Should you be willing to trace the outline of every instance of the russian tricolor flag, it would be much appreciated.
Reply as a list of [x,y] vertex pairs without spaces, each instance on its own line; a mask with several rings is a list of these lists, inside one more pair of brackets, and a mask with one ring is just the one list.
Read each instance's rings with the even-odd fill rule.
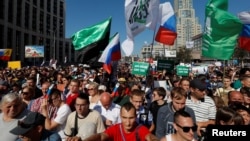
[[168,45],[173,45],[175,40],[177,36],[176,29],[176,17],[175,17],[173,9],[170,2],[166,2],[161,4],[160,5],[160,10],[159,14],[161,17],[160,16],[161,21],[160,22],[161,24],[156,35],[155,40],[161,43]]
[[250,12],[247,12],[246,11],[239,13],[238,16],[241,21],[243,24],[242,32],[240,34],[238,42],[239,43],[239,47],[246,50],[250,51]]
[[121,53],[120,46],[119,35],[117,32],[111,39],[107,47],[106,47],[98,61],[104,63],[103,65],[103,69],[107,71],[110,75],[111,74],[111,70],[112,70],[111,66],[111,62],[113,61],[117,61],[121,59]]

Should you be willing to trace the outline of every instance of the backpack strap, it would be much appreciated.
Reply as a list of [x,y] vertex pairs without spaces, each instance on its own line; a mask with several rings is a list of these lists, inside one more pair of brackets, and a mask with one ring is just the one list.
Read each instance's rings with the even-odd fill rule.
[[76,136],[78,132],[78,120],[77,113],[76,111],[75,118],[74,131],[73,136]]

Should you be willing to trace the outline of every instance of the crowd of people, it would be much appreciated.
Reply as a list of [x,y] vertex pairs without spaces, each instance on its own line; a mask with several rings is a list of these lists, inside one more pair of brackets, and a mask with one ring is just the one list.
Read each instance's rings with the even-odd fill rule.
[[[15,69],[5,68],[0,70],[0,97],[1,101],[0,106],[1,110],[0,117],[1,140],[12,141],[20,140],[25,141],[31,140],[36,141],[40,140],[61,141],[104,141],[108,140],[119,141],[137,141],[141,140],[154,141],[201,141],[206,140],[206,128],[210,125],[250,125],[250,68],[245,68],[235,69],[235,67],[210,67],[206,73],[194,75],[191,71],[188,76],[179,76],[173,72],[161,71],[145,76],[132,75],[130,66],[126,64],[121,64],[118,68],[115,76],[108,75],[102,68],[92,68],[88,65],[68,66],[56,68],[43,66],[24,67],[20,69]],[[154,85],[154,81],[164,81],[167,87]]]

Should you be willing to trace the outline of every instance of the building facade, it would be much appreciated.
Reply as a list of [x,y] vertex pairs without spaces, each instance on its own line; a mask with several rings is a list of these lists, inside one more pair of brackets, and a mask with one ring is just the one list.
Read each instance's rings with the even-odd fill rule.
[[65,0],[0,0],[0,44],[2,49],[7,48],[11,48],[12,50],[11,60],[19,60],[23,62],[27,65],[31,62],[34,62],[34,58],[25,58],[25,46],[30,45],[35,45],[44,46],[44,58],[36,58],[35,61],[37,62],[41,62],[44,60],[48,61],[51,59],[56,59],[59,63],[64,61],[65,56],[71,61],[75,60],[74,50],[71,44],[71,39],[65,39]]
[[193,0],[174,0],[174,8],[175,14],[177,18],[177,34],[176,45],[175,45],[177,50],[181,47],[186,46],[186,44],[192,42],[192,37],[202,33],[202,28],[200,24],[198,23],[198,19],[199,18],[195,17],[195,11],[193,7]]

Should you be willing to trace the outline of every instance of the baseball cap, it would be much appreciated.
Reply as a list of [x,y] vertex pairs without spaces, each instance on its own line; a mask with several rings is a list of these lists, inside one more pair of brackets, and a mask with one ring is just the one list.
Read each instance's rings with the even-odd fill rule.
[[201,81],[200,79],[193,79],[190,83],[190,87],[195,88],[196,88],[202,91],[206,90],[207,86],[206,88],[206,83]]
[[105,85],[99,85],[98,90],[101,90],[106,91],[106,89],[107,89]]
[[8,82],[3,80],[0,80],[0,85],[7,86],[8,86]]
[[32,129],[32,128],[37,126],[40,125],[44,125],[45,121],[45,117],[41,114],[37,112],[31,112],[22,120],[18,121],[18,125],[14,128],[11,131],[10,129],[10,133],[17,135],[22,135],[26,133]]

